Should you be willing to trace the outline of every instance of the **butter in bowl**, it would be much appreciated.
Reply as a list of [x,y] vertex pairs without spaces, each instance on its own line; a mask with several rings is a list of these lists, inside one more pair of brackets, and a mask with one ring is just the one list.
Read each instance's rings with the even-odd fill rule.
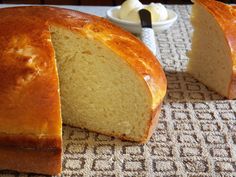
[[152,22],[152,26],[153,30],[157,33],[159,33],[171,27],[177,19],[177,15],[174,11],[170,9],[166,9],[165,6],[159,3],[151,3],[148,5],[144,5],[138,0],[127,0],[120,6],[116,6],[112,8],[107,11],[107,18],[114,23],[131,32],[136,34],[140,34],[141,32],[141,27],[140,20],[138,12],[141,9],[147,9],[151,14]]

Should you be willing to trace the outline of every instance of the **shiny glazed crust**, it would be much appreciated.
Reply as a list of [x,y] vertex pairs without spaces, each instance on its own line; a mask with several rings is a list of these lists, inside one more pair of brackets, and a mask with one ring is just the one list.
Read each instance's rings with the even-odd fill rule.
[[60,112],[60,103],[58,87],[59,87],[53,48],[50,39],[50,35],[48,25],[39,19],[31,19],[26,16],[17,18],[12,11],[8,12],[2,9],[0,11],[1,16],[0,21],[0,123],[0,168],[7,169],[11,169],[23,172],[31,172],[49,174],[57,174],[61,172],[61,165],[62,137],[61,139],[62,124]]
[[[61,126],[58,78],[54,58],[54,51],[51,43],[50,34],[50,25],[59,26],[71,30],[80,35],[86,36],[88,40],[92,38],[104,44],[125,60],[137,73],[145,82],[148,89],[153,99],[150,117],[147,127],[146,134],[140,142],[144,142],[148,140],[157,122],[161,104],[166,93],[167,81],[160,64],[146,46],[131,34],[112,24],[103,18],[98,17],[75,11],[50,7],[17,7],[13,8],[5,8],[0,10],[0,92],[0,154],[5,153],[9,158],[0,159],[0,166],[9,169],[14,169],[20,171],[27,171],[39,173],[52,174],[60,173],[61,155]],[[43,164],[39,168],[34,165],[24,166],[9,159],[23,158],[26,161],[31,161]],[[123,137],[119,137],[126,140],[129,138]],[[50,168],[47,166],[52,163]]]
[[213,0],[194,0],[193,2],[201,5],[207,9],[213,16],[215,19],[219,24],[224,32],[226,40],[228,43],[230,49],[231,49],[232,69],[232,73],[231,80],[230,84],[228,88],[228,94],[227,98],[232,99],[236,98],[236,49],[236,37],[235,39],[236,33],[235,23],[236,17],[236,7],[229,5]]

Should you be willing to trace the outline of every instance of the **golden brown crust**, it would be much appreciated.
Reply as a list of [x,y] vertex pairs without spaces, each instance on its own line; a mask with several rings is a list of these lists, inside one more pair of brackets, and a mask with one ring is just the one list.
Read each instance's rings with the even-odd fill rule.
[[236,67],[235,68],[234,66],[232,75],[231,79],[232,77],[229,89],[229,94],[228,98],[231,99],[235,99],[236,97]]
[[11,147],[26,148],[42,150],[48,150],[58,148],[56,149],[61,149],[62,143],[62,139],[60,136],[56,137],[48,136],[50,137],[38,137],[34,135],[16,135],[0,134],[0,146],[3,147]]
[[[58,87],[58,80],[54,58],[54,52],[50,41],[50,34],[47,26],[43,23],[35,23],[35,19],[21,18],[21,22],[14,17],[10,18],[0,18],[0,25],[0,81],[1,79],[0,88],[0,133],[17,134],[33,134],[42,136],[47,135],[57,135],[61,134],[60,105]],[[28,25],[22,25],[22,23],[28,23]]]
[[232,99],[236,98],[236,37],[235,39],[236,33],[235,23],[236,17],[236,7],[229,5],[213,0],[194,0],[195,3],[199,3],[200,4],[208,10],[213,16],[220,26],[224,32],[226,41],[227,41],[230,49],[231,49],[232,67],[232,73],[231,80],[230,84],[228,88],[228,93],[227,98]]
[[60,173],[61,167],[61,134],[62,125],[60,113],[60,105],[58,85],[58,77],[56,71],[56,65],[54,59],[54,51],[50,39],[49,27],[47,23],[38,18],[29,18],[26,16],[17,17],[12,13],[1,9],[0,14],[0,82],[0,155],[0,168],[11,169],[19,171],[52,174]]
[[146,139],[143,140],[142,143],[145,143],[149,140],[153,133],[159,120],[159,116],[161,111],[161,108],[162,104],[160,104],[153,112],[151,117],[152,117],[150,120],[149,124],[148,128],[149,127]]
[[45,174],[56,175],[61,172],[61,148],[57,149],[40,150],[30,149],[24,149],[16,147],[1,147],[0,145],[0,152],[1,156],[0,161],[0,170],[10,169],[14,169],[16,171],[23,172],[27,172]]

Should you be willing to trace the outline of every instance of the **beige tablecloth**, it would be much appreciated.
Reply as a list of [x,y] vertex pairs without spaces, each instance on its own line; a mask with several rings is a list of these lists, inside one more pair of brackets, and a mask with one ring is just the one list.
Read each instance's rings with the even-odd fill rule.
[[[186,64],[188,59],[185,53],[191,46],[191,40],[190,35],[192,28],[189,21],[189,17],[191,6],[181,5],[171,5],[167,7],[176,11],[179,16],[177,23],[169,30],[157,36],[161,54],[161,62],[165,70],[168,81],[168,92],[162,110],[159,123],[154,134],[149,142],[144,145],[140,145],[129,142],[123,142],[117,139],[75,128],[64,126],[63,133],[64,144],[63,177],[75,176],[98,177],[133,176],[137,177],[156,176],[170,177],[177,176],[207,177],[214,176],[223,176],[232,177],[236,175],[236,102],[225,100],[217,94],[198,82],[185,72]],[[69,7],[103,16],[108,7]],[[31,174],[20,174],[13,172],[5,171],[0,173],[0,177],[16,177],[39,176]]]

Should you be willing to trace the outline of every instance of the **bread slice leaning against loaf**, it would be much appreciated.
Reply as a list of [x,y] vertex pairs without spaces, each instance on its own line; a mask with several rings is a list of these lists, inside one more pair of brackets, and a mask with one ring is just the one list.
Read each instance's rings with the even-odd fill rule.
[[219,93],[221,95],[230,99],[236,98],[236,8],[232,6],[219,2],[212,0],[195,0],[192,8],[192,12],[191,19],[194,30],[192,40],[192,48],[189,54],[189,61],[187,70],[191,75],[203,83],[208,87]]
[[127,140],[142,142],[148,141],[157,122],[162,102],[166,92],[166,78],[160,64],[149,50],[137,38],[112,24],[103,18],[75,11],[50,7],[17,7],[0,9],[0,144],[0,169],[9,169],[24,172],[30,172],[54,175],[61,172],[62,131],[61,108],[62,112],[63,123]]

